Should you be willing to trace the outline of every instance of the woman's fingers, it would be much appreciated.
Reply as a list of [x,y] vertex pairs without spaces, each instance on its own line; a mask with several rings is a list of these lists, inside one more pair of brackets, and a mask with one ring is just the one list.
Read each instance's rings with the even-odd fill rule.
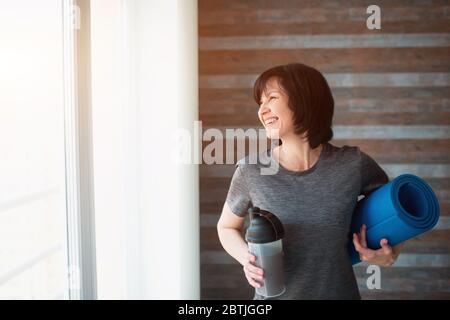
[[378,250],[379,253],[382,257],[385,266],[390,266],[394,264],[396,259],[396,257],[394,254],[393,248],[389,245],[387,239],[383,239],[380,241],[381,249]]
[[366,240],[367,229],[366,225],[362,225],[360,230],[360,234],[353,233],[353,243],[357,252],[360,254],[360,259],[363,261],[367,261],[381,264],[386,266],[391,265],[395,262],[395,253],[392,247],[388,243],[388,239],[381,239],[380,244],[381,248],[377,250],[373,250],[367,247],[367,238]]
[[361,227],[360,232],[360,241],[362,246],[366,248],[367,248],[366,233],[366,229],[367,231],[366,225],[363,224]]
[[245,275],[250,285],[256,288],[258,288],[262,286],[260,282],[264,281],[263,280],[263,270],[253,264],[256,260],[256,257],[250,253],[248,255],[248,261],[243,267]]
[[391,246],[388,243],[387,239],[382,239],[380,242],[381,249],[383,253],[383,254],[388,255],[393,255],[393,251]]
[[365,261],[372,258],[375,254],[375,251],[362,246],[362,245],[358,236],[355,232],[353,235],[353,243],[355,247],[356,251],[360,253],[360,257],[362,261]]
[[250,263],[248,263],[247,266],[248,270],[253,273],[260,276],[263,276],[264,273],[262,269],[257,267],[254,265]]
[[244,266],[244,272],[253,279],[258,280],[263,280],[263,276],[260,274],[249,270],[249,264],[248,264]]
[[359,253],[363,253],[366,248],[361,245],[360,239],[357,233],[353,233],[353,241],[355,248]]
[[244,266],[244,269],[246,272],[251,274],[253,278],[258,279],[263,279],[263,274],[262,269],[259,268],[255,266],[249,262]]
[[249,276],[246,273],[246,277],[250,285],[255,288],[260,288],[261,286],[261,284],[260,284],[253,279]]
[[256,288],[262,287],[259,281],[263,282],[263,276],[255,272],[250,271],[249,269],[253,267],[250,262],[245,265],[244,266],[244,272],[249,284]]
[[368,261],[374,263],[378,263],[378,264],[387,266],[391,265],[395,262],[395,258],[393,249],[388,243],[387,239],[381,239],[380,244],[381,248],[377,250],[373,250],[366,247],[366,243],[364,243],[365,237],[365,231],[363,226],[361,229],[361,239],[355,232],[353,235],[353,243],[357,252],[359,252],[361,261]]
[[253,264],[256,260],[256,258],[255,256],[250,254],[249,261],[250,262],[246,264],[248,271],[249,271],[258,275],[262,275],[264,274],[263,269],[262,269],[258,267]]
[[353,237],[352,240],[355,248],[359,253],[359,249],[361,246],[359,242],[359,238],[357,234],[355,233],[353,233]]

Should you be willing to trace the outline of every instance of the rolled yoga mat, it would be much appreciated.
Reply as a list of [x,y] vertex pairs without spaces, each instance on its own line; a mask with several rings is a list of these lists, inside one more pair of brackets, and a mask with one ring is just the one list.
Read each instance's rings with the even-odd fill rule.
[[351,239],[354,232],[358,233],[362,224],[367,225],[366,238],[368,247],[372,249],[380,249],[380,239],[386,238],[389,245],[393,246],[419,235],[433,228],[439,220],[439,204],[436,196],[432,189],[423,179],[411,174],[402,174],[373,192],[369,196],[362,199],[358,202],[352,218],[349,248],[349,252],[352,264],[360,263],[359,254],[355,249]]

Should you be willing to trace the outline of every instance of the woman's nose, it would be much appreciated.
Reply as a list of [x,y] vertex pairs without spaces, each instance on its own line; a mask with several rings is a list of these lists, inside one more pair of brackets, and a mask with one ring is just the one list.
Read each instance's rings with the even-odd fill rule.
[[259,109],[261,114],[264,114],[270,112],[270,109],[264,104],[263,103],[260,107],[260,109]]

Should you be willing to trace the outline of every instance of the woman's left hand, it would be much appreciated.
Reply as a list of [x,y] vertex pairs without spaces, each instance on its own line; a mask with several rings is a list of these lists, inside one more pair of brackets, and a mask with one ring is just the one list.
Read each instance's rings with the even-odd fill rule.
[[388,243],[387,239],[381,239],[380,244],[381,248],[377,250],[373,250],[367,247],[366,234],[366,226],[362,224],[359,234],[355,233],[353,235],[353,242],[356,250],[359,253],[361,261],[365,261],[376,264],[382,266],[389,266],[394,264],[404,244],[400,244],[392,248]]

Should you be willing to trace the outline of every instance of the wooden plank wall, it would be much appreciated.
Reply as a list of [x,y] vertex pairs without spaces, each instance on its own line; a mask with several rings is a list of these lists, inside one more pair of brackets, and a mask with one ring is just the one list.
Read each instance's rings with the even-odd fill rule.
[[[200,116],[204,128],[237,128],[260,127],[256,114],[258,108],[252,99],[252,84],[258,74],[271,66],[293,62],[302,62],[320,69],[330,82],[336,103],[334,123],[335,139],[331,142],[337,145],[357,145],[377,160],[392,178],[407,171],[416,174],[426,179],[438,194],[442,215],[439,225],[434,231],[410,241],[394,267],[382,269],[382,290],[368,290],[365,285],[366,277],[364,265],[355,268],[363,298],[370,299],[450,298],[450,41],[450,1],[376,1],[381,6],[382,30],[367,30],[366,25],[366,8],[374,1],[308,1],[254,0],[250,1],[228,0],[199,0],[199,38]],[[252,297],[252,290],[245,280],[241,266],[227,255],[219,243],[215,226],[225,199],[234,165],[202,165],[200,185],[201,211],[201,286],[203,299],[247,299]]]

